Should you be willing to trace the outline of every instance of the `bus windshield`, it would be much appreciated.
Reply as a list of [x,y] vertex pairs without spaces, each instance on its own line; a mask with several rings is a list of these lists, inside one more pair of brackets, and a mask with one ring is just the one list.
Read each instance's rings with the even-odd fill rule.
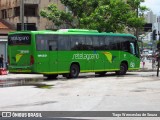
[[12,34],[14,35],[9,35],[8,41],[8,45],[30,45],[31,43],[31,35],[29,34]]

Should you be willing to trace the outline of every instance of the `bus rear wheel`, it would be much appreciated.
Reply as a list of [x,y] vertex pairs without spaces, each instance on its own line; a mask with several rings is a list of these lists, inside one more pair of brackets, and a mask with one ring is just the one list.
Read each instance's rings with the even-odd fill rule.
[[79,74],[80,70],[79,66],[76,64],[72,64],[70,68],[70,72],[68,76],[66,77],[69,78],[77,78]]
[[125,75],[127,71],[127,67],[126,63],[121,63],[120,68],[120,70],[115,72],[117,73],[115,74],[120,75]]

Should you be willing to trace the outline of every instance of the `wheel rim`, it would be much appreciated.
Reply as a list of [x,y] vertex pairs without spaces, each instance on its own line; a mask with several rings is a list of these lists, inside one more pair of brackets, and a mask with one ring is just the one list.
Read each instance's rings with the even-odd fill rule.
[[76,74],[78,73],[76,68],[74,66],[71,71],[72,75],[74,76],[78,75]]
[[120,68],[120,74],[123,75],[126,73],[126,68],[125,64],[122,64]]
[[75,78],[78,77],[79,71],[79,67],[78,66],[74,64],[74,65],[71,66],[70,76],[71,78]]
[[125,70],[125,68],[122,64],[120,72],[122,74],[124,74]]

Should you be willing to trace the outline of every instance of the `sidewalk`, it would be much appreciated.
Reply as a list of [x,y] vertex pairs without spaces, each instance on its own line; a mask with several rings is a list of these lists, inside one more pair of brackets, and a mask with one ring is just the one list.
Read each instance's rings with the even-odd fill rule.
[[[8,75],[0,75],[0,81],[7,80],[17,80],[22,79],[20,80],[25,79],[36,79],[34,78],[39,79],[37,78],[43,79],[43,75],[41,74],[18,74],[8,73]],[[145,72],[156,71],[157,69],[158,68],[152,69],[152,62],[148,61],[145,61],[145,63],[144,67],[142,61],[140,65],[140,70],[138,71]]]
[[42,80],[43,76],[42,74],[16,74],[8,73],[8,75],[0,75],[0,80],[11,80],[24,79],[28,79],[41,78]]
[[146,60],[144,65],[143,67],[143,62],[140,63],[140,71],[147,71],[145,72],[149,71],[147,72],[152,71],[156,71],[157,70],[157,66],[155,64],[153,69],[152,67],[152,61],[147,60],[147,62]]

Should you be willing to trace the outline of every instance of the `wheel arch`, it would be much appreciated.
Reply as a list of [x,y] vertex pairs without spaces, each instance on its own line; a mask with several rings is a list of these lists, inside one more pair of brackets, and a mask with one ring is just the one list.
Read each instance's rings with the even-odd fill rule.
[[78,65],[80,71],[80,66],[79,62],[72,62],[70,65],[70,67],[74,64]]

